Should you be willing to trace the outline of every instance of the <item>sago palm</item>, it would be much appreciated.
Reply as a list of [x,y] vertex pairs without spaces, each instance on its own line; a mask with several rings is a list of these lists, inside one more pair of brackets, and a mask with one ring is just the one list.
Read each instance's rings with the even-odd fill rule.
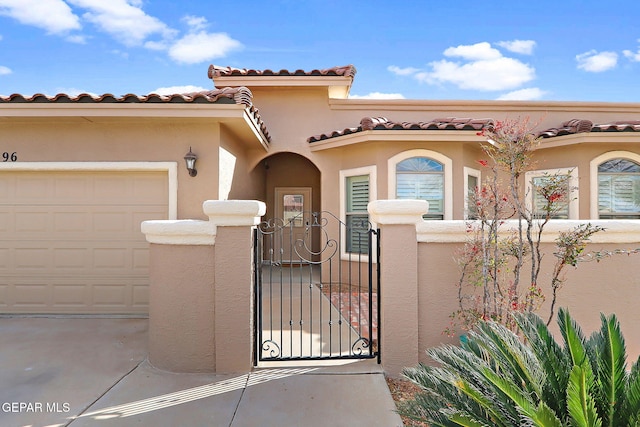
[[640,426],[640,358],[627,370],[625,342],[615,315],[607,317],[601,315],[602,327],[588,338],[584,336],[579,326],[570,316],[567,310],[561,309],[557,315],[562,337],[561,344],[556,342],[544,322],[534,314],[520,314],[515,318],[523,337],[519,337],[502,325],[492,322],[481,322],[475,331],[470,332],[467,340],[459,346],[446,345],[427,351],[438,366],[421,365],[405,370],[403,374],[423,389],[414,399],[398,406],[399,412],[412,419],[426,421],[432,426],[577,426]]

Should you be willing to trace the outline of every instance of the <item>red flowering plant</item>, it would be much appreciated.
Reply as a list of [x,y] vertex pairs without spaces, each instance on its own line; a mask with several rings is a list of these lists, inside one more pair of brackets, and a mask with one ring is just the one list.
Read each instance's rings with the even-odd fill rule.
[[[571,199],[570,173],[546,175],[528,187],[524,181],[525,173],[533,167],[532,153],[539,141],[533,132],[528,120],[506,120],[485,128],[477,134],[486,140],[482,147],[487,158],[477,161],[486,170],[484,182],[470,197],[467,230],[470,238],[455,256],[461,273],[457,285],[458,309],[451,314],[452,323],[445,331],[450,336],[458,329],[469,330],[482,320],[494,320],[516,331],[513,313],[538,311],[545,300],[544,292],[538,282],[543,256],[540,246],[543,231],[548,222],[566,210]],[[561,234],[557,241],[556,262],[551,281],[553,296],[551,310],[553,314],[558,289],[564,281],[563,271],[567,265],[575,265],[590,236],[603,228],[586,225]]]

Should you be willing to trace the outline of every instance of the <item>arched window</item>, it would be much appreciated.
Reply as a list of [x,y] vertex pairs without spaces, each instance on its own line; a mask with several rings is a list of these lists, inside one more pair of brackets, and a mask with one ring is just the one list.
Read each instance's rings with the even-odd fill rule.
[[388,167],[388,199],[416,198],[427,200],[429,204],[429,213],[423,217],[426,219],[438,219],[451,220],[453,209],[452,185],[453,181],[452,167],[453,163],[450,158],[436,151],[423,149],[411,149],[397,154],[389,158],[387,163]]
[[444,219],[444,165],[436,160],[426,157],[411,157],[396,163],[396,198],[401,199],[421,199],[429,201],[429,213],[425,215],[425,219]]
[[634,161],[624,158],[613,158],[599,164],[597,168],[598,184],[598,217],[602,219],[640,219],[640,164]]

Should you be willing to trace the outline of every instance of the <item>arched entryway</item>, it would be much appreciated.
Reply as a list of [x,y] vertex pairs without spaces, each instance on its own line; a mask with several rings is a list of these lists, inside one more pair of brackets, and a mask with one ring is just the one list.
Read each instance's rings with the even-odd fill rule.
[[258,165],[263,169],[264,177],[264,190],[263,199],[266,203],[267,207],[266,218],[273,218],[283,211],[279,205],[283,200],[276,200],[276,192],[280,195],[287,193],[287,189],[292,189],[291,195],[295,195],[297,190],[303,189],[307,190],[311,197],[305,204],[305,209],[316,212],[321,210],[320,183],[320,171],[311,161],[300,155],[293,153],[277,153],[266,158]]

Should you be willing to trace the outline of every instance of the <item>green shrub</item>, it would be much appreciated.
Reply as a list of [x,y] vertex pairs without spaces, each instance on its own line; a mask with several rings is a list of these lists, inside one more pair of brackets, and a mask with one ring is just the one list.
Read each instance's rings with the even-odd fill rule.
[[601,315],[603,325],[587,339],[566,310],[562,308],[557,315],[563,343],[556,342],[544,322],[534,314],[516,314],[516,321],[524,338],[519,337],[502,325],[494,322],[481,322],[460,346],[445,345],[428,351],[429,355],[439,366],[420,365],[414,368],[405,369],[403,374],[424,390],[411,400],[399,405],[399,412],[411,419],[425,421],[433,426],[640,426],[640,358],[627,370],[625,342],[615,315],[608,317]]

